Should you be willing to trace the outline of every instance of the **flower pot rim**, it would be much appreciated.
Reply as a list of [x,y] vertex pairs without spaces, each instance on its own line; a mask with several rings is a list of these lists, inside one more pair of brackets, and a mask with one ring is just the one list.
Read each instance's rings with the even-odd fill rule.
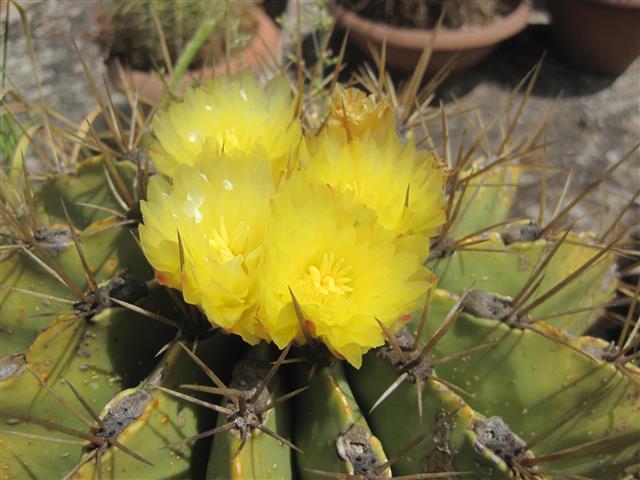
[[[476,26],[464,30],[456,29],[441,28],[434,42],[434,50],[447,51],[454,51],[491,46],[514,35],[521,30],[526,23],[531,11],[531,0],[522,0],[518,7],[508,15],[488,24]],[[381,44],[386,40],[386,44],[390,46],[415,50],[422,50],[432,38],[435,30],[406,27],[395,27],[364,18],[340,5],[334,0],[330,0],[328,6],[331,12],[342,25],[349,30],[371,38]]]

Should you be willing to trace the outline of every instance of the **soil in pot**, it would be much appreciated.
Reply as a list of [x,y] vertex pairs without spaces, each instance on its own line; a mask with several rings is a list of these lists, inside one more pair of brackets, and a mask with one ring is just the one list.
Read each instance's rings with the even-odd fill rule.
[[[281,55],[280,32],[275,24],[257,4],[257,0],[217,0],[213,2],[201,0],[118,0],[106,5],[113,6],[127,5],[131,8],[147,8],[155,4],[169,50],[170,60],[173,64],[204,18],[211,17],[219,18],[216,29],[194,59],[190,69],[177,85],[172,86],[172,94],[179,94],[191,83],[204,81],[218,75],[249,69],[261,74],[273,68]],[[168,75],[163,75],[165,57],[160,46],[159,34],[152,16],[143,11],[141,15],[147,35],[143,35],[141,30],[133,28],[128,41],[123,41],[127,28],[107,16],[109,28],[113,30],[112,41],[101,42],[108,47],[110,52],[108,61],[110,77],[116,86],[125,91],[137,91],[144,103],[154,103],[163,95],[170,80]],[[188,19],[191,27],[188,33],[185,23]],[[123,49],[115,47],[116,39]],[[144,48],[136,47],[141,40]]]
[[521,2],[520,0],[338,0],[338,3],[365,18],[394,26],[427,29],[434,28],[440,16],[443,15],[443,27],[451,29],[465,29],[488,24],[513,12]]

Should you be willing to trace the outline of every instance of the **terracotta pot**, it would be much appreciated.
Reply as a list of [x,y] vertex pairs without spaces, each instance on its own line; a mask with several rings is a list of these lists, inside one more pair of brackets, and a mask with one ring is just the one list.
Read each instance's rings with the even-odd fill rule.
[[[530,12],[530,0],[524,0],[511,14],[492,23],[463,30],[457,30],[442,28],[437,36],[427,70],[432,73],[438,70],[454,55],[459,52],[458,59],[453,71],[458,72],[467,70],[488,56],[500,42],[516,34],[525,28]],[[334,2],[329,2],[329,8],[339,25],[350,31],[349,36],[364,53],[369,53],[369,44],[379,52],[386,38],[386,65],[408,71],[414,69],[425,47],[432,38],[433,30],[390,26],[364,18]]]
[[566,58],[577,65],[602,73],[613,74],[621,74],[640,54],[640,0],[556,0],[548,3],[553,16],[553,27],[557,43]]
[[[183,78],[177,90],[181,91],[187,86],[195,81],[202,81],[226,73],[234,73],[245,68],[250,69],[257,73],[262,73],[274,64],[274,60],[279,60],[281,55],[280,30],[266,13],[260,8],[250,8],[249,12],[257,21],[257,29],[251,41],[244,50],[231,57],[226,61],[219,62],[214,66],[189,71]],[[127,68],[116,59],[109,62],[109,73],[115,84],[121,88],[126,85],[133,90],[138,90],[140,98],[154,104],[163,94],[168,78],[163,79],[156,73]]]

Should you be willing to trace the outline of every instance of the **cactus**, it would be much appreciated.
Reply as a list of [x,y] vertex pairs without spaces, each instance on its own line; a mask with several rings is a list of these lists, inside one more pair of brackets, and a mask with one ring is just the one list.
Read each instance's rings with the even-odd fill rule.
[[[637,473],[640,394],[634,299],[620,337],[613,344],[583,335],[614,296],[615,252],[625,252],[619,235],[606,241],[561,225],[566,208],[548,222],[510,218],[518,177],[530,168],[513,160],[533,155],[536,138],[510,145],[509,153],[491,163],[472,150],[450,167],[417,139],[424,109],[402,109],[383,84],[367,92],[335,84],[322,100],[307,97],[281,76],[263,88],[247,73],[187,92],[184,100],[159,112],[151,139],[136,120],[116,128],[110,106],[102,101],[103,116],[111,129],[111,142],[87,134],[82,149],[64,153],[46,174],[6,172],[0,208],[3,224],[0,303],[1,478],[396,478],[456,478],[463,475],[481,479],[630,478]],[[323,119],[316,118],[318,104],[323,104]]]
[[[220,2],[214,4],[197,0],[164,1],[148,0],[117,0],[108,3],[101,16],[104,26],[103,48],[108,51],[110,56],[120,59],[131,67],[143,70],[152,70],[166,65],[166,55],[174,62],[204,18],[224,19],[224,26],[216,29],[203,44],[201,49],[191,63],[191,67],[197,68],[213,59],[217,60],[246,46],[255,29],[255,20],[245,13],[257,2],[253,0],[244,0],[240,2]],[[163,50],[162,42],[166,42],[166,54]]]

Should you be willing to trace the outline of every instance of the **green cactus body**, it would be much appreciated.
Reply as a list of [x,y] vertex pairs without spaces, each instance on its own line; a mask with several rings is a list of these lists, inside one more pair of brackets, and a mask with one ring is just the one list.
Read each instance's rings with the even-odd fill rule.
[[[218,415],[218,427],[231,422],[235,422],[235,427],[214,436],[206,477],[208,479],[243,479],[247,478],[278,479],[283,480],[292,477],[291,451],[289,447],[264,431],[253,427],[245,432],[238,422],[258,421],[260,425],[285,438],[290,438],[289,404],[281,403],[261,413],[260,408],[266,407],[284,393],[281,379],[276,376],[262,391],[256,400],[251,399],[270,370],[268,350],[265,345],[258,346],[243,360],[235,366],[230,387],[240,390],[245,397],[246,407],[240,398],[226,399],[226,406],[233,409],[235,413],[229,416],[222,414]],[[237,402],[241,402],[239,408]]]
[[[46,327],[57,316],[55,312],[73,310],[73,304],[79,301],[79,294],[62,281],[68,279],[83,293],[89,288],[85,270],[69,230],[63,208],[62,199],[70,215],[74,228],[83,229],[78,232],[82,250],[96,282],[105,282],[124,271],[140,281],[145,281],[153,277],[153,272],[128,228],[120,225],[114,215],[94,208],[79,206],[77,202],[94,204],[114,211],[121,208],[113,198],[105,179],[105,164],[99,156],[82,164],[75,175],[65,174],[45,182],[33,201],[40,222],[34,236],[38,244],[38,249],[28,246],[11,254],[0,262],[0,282],[3,287],[0,291],[0,346],[3,354],[17,353],[25,350],[35,338],[39,331]],[[122,180],[129,185],[134,182],[135,166],[124,161],[116,167]],[[66,279],[54,278],[37,259],[44,255],[46,264],[63,272]],[[47,297],[61,298],[61,302]]]
[[[0,293],[0,303],[2,311],[0,318],[0,339],[3,353],[13,353],[26,349],[41,329],[47,326],[55,315],[45,315],[49,312],[74,309],[73,304],[79,301],[78,294],[48,274],[27,252],[22,251],[13,253],[9,259],[3,261],[0,269],[3,287]],[[97,282],[108,281],[121,271],[126,271],[139,280],[144,281],[152,276],[152,272],[130,232],[123,228],[116,228],[102,231],[82,238],[82,247],[89,264],[94,270],[94,276]],[[66,249],[54,258],[56,265],[84,292],[88,288],[86,276],[80,258],[72,242]],[[63,303],[43,297],[35,296],[23,290],[62,298],[69,303]]]
[[[116,432],[117,441],[153,465],[142,462],[114,446],[106,448],[100,459],[101,476],[109,478],[133,478],[148,479],[162,477],[185,479],[203,476],[206,465],[206,456],[194,456],[194,451],[205,451],[208,447],[208,442],[183,442],[187,438],[212,427],[215,421],[215,414],[199,406],[173,396],[158,388],[162,387],[173,390],[183,383],[206,383],[206,375],[196,367],[180,346],[173,344],[160,364],[138,387],[125,390],[117,394],[103,409],[101,416],[105,421],[104,431],[110,426],[118,425]],[[216,369],[224,379],[228,376],[229,362],[237,358],[237,344],[224,335],[217,335],[199,345],[198,353],[201,358]],[[93,479],[98,477],[97,466],[92,461],[80,466],[74,478]],[[112,422],[106,421],[111,416]]]
[[[632,373],[624,375],[612,364],[594,357],[584,351],[594,352],[594,346],[602,352],[602,343],[586,338],[578,339],[542,322],[533,325],[539,332],[514,328],[496,320],[478,318],[463,312],[451,328],[434,349],[435,360],[485,344],[487,347],[437,366],[439,376],[473,393],[467,401],[473,408],[487,416],[501,416],[522,438],[530,442],[568,415],[574,418],[532,448],[536,455],[545,455],[616,434],[630,434],[617,448],[551,463],[548,470],[605,478],[614,478],[637,459],[637,441],[640,436],[640,420],[636,413],[640,405],[640,390],[633,376],[637,374],[637,368],[630,366]],[[456,296],[443,291],[436,291],[431,299],[429,319],[423,338],[428,339],[457,300]]]
[[[122,197],[123,193],[120,187],[120,182],[130,188],[136,184],[136,173],[137,167],[129,161],[124,161],[107,163],[101,155],[85,160],[79,164],[76,172],[60,174],[44,182],[34,199],[34,205],[40,221],[44,224],[52,225],[57,224],[66,225],[67,221],[64,211],[63,204],[66,208],[76,228],[83,230],[91,225],[98,226],[100,221],[105,221],[114,216],[110,211],[122,212],[122,206],[114,195],[113,190]],[[109,180],[113,189],[109,186]]]
[[[211,479],[242,479],[246,478],[265,479],[291,479],[292,469],[289,448],[260,431],[255,431],[235,458],[231,460],[232,455],[240,448],[240,438],[234,433],[218,434],[214,441],[213,447],[209,461],[206,478]],[[277,432],[277,415],[284,416],[289,413],[280,409],[280,413],[272,411],[266,414],[265,426]]]
[[[62,478],[79,459],[82,451],[81,447],[63,443],[37,441],[20,434],[39,435],[69,440],[74,438],[29,422],[27,417],[34,417],[85,432],[87,427],[60,403],[56,396],[89,419],[71,390],[64,382],[69,382],[94,410],[99,411],[108,400],[126,385],[136,385],[154,366],[153,355],[172,337],[174,329],[158,324],[150,324],[145,317],[119,308],[111,308],[99,313],[89,322],[69,316],[60,317],[41,333],[23,355],[13,358],[24,358],[24,364],[18,368],[7,364],[3,371],[0,401],[4,424],[0,441],[10,454],[2,456],[2,468],[9,478],[22,478],[29,472],[39,478],[53,475]],[[159,294],[148,299],[158,306]],[[54,393],[49,392],[39,381],[45,382]],[[149,337],[147,342],[139,342],[142,336]],[[17,436],[10,434],[7,430],[17,432]]]
[[[501,168],[490,168],[484,173],[470,180],[459,208],[458,218],[448,233],[455,239],[474,234],[488,227],[509,219],[509,212],[517,191],[517,185],[522,168],[515,166],[507,165]],[[479,168],[470,169],[467,173],[471,174]]]
[[[490,233],[484,237],[474,238],[469,241],[483,240],[444,258],[431,260],[429,264],[438,277],[438,288],[457,294],[468,288],[491,291],[506,296],[515,297],[528,280],[538,265],[553,248],[553,242],[543,239],[527,242],[516,242],[506,245],[499,233]],[[533,318],[581,309],[586,311],[557,316],[548,320],[549,324],[576,334],[581,334],[596,320],[599,310],[595,308],[590,310],[585,307],[602,305],[611,300],[615,286],[612,278],[614,255],[606,255],[583,274],[531,312]],[[569,235],[544,270],[542,281],[528,301],[533,301],[578,269],[598,251],[598,247],[591,247],[581,244],[588,240],[588,236],[577,236]]]
[[[511,478],[508,466],[498,457],[489,451],[476,448],[477,440],[473,430],[474,422],[480,417],[456,394],[432,379],[426,379],[421,384],[422,419],[419,415],[418,397],[415,384],[405,381],[369,415],[371,428],[378,435],[390,457],[426,432],[428,436],[414,448],[404,454],[392,467],[395,475],[407,475],[425,472],[460,472],[471,471],[481,479],[498,479]],[[349,370],[349,378],[359,404],[367,411],[372,407],[378,398],[398,377],[396,370],[373,352],[366,356],[362,367],[359,371]]]
[[[310,470],[337,473],[351,474],[375,471],[375,467],[384,464],[387,459],[379,439],[372,434],[366,420],[357,403],[346,379],[342,365],[336,364],[329,367],[318,368],[314,373],[308,368],[298,366],[295,373],[296,385],[304,386],[308,385],[308,389],[298,396],[295,401],[295,429],[294,439],[299,448],[305,453],[297,454],[297,463],[301,479],[314,479],[323,478],[321,474],[315,473]],[[349,431],[353,429],[357,430],[363,450],[359,452],[362,457],[361,462],[354,463],[350,460],[349,443]],[[387,468],[377,474],[383,477],[390,477],[391,471]],[[339,437],[346,437],[345,442],[339,443]],[[368,464],[371,460],[375,460],[373,464]],[[309,378],[310,373],[314,374]]]

